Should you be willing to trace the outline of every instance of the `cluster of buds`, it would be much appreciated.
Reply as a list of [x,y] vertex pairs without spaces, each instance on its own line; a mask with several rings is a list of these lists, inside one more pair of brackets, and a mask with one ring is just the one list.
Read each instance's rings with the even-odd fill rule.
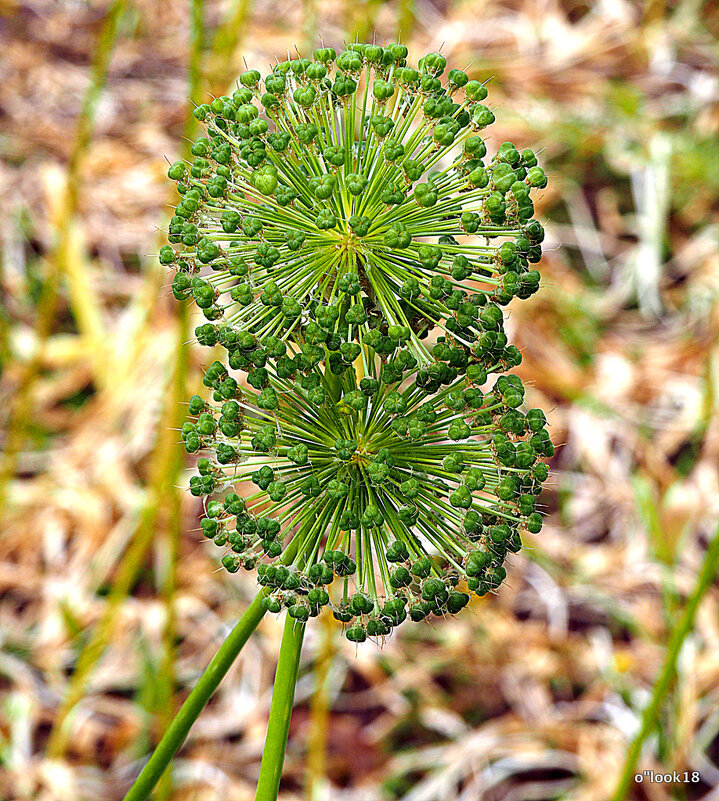
[[457,613],[471,598],[494,590],[504,580],[506,555],[521,549],[521,531],[539,532],[543,521],[535,506],[553,449],[540,409],[524,410],[524,386],[510,371],[522,356],[506,339],[502,306],[537,291],[543,227],[533,218],[532,190],[547,185],[534,153],[504,142],[490,159],[481,131],[494,121],[484,85],[453,69],[442,82],[446,60],[432,52],[410,67],[405,46],[353,45],[338,55],[330,48],[278,64],[264,79],[254,69],[241,74],[237,91],[195,109],[207,132],[192,145],[194,161],[173,163],[169,171],[181,195],[160,260],[175,269],[173,292],[178,299],[193,298],[207,319],[194,333],[201,344],[225,349],[228,357],[209,366],[204,379],[210,398],[193,397],[182,435],[187,451],[201,453],[190,491],[206,500],[202,532],[226,552],[221,561],[227,570],[256,569],[267,609],[304,620],[330,607],[352,642],[385,635],[403,620]]

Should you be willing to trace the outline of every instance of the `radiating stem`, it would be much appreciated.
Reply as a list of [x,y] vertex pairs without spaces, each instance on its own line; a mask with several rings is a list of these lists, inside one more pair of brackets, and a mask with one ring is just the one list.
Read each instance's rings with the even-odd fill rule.
[[305,628],[305,623],[294,619],[287,614],[275,678],[266,737],[262,758],[255,801],[276,801],[283,767],[288,736],[290,719],[293,705],[302,644]]

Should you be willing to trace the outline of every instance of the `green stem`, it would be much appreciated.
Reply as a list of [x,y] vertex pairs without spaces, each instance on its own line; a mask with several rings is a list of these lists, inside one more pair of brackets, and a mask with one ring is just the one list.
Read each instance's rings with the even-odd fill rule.
[[193,689],[129,791],[124,797],[123,801],[145,801],[159,780],[172,759],[184,741],[191,727],[221,682],[249,637],[258,625],[265,612],[260,603],[267,592],[264,588],[257,595],[217,652]]
[[305,790],[307,801],[316,801],[325,795],[323,791],[326,786],[325,769],[328,728],[330,712],[329,695],[329,673],[337,650],[335,632],[336,621],[329,615],[322,615],[320,619],[322,626],[322,647],[314,666],[315,688],[311,701],[306,764],[307,768]]
[[341,396],[342,384],[341,376],[340,376],[330,372],[326,376],[326,380],[331,397],[335,403],[339,402]]
[[628,750],[621,776],[611,801],[625,801],[632,782],[643,744],[650,733],[656,728],[662,704],[674,681],[677,660],[685,639],[692,629],[699,604],[715,579],[719,565],[719,528],[718,526],[706,552],[699,577],[682,613],[677,621],[669,639],[662,669],[653,689],[651,700],[643,711],[641,727]]
[[305,623],[294,619],[287,614],[278,661],[274,684],[265,744],[262,757],[255,801],[276,801],[278,793],[288,736],[290,719],[293,705],[302,644],[305,627]]

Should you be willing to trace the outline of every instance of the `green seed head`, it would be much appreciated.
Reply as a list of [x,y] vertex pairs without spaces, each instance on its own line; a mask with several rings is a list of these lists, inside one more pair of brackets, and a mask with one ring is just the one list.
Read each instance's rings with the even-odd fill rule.
[[270,75],[246,71],[234,96],[215,99],[195,110],[207,132],[193,144],[193,162],[173,164],[168,173],[182,193],[159,261],[176,269],[173,292],[178,299],[193,298],[207,320],[195,330],[199,343],[226,350],[226,363],[212,363],[203,379],[212,400],[193,397],[182,436],[187,451],[203,453],[189,489],[207,502],[203,533],[225,551],[223,564],[229,571],[258,568],[258,581],[270,589],[264,608],[305,620],[329,606],[354,642],[385,635],[404,620],[459,613],[471,596],[494,590],[505,576],[504,560],[521,546],[520,530],[538,533],[542,522],[535,500],[548,473],[541,459],[554,453],[540,409],[523,413],[524,387],[510,371],[522,356],[506,339],[502,306],[537,291],[543,228],[533,217],[532,194],[547,185],[534,153],[504,142],[490,159],[481,131],[494,120],[484,85],[455,68],[445,74],[446,58],[431,52],[411,68],[404,46],[352,45],[340,55],[330,48],[276,66]]

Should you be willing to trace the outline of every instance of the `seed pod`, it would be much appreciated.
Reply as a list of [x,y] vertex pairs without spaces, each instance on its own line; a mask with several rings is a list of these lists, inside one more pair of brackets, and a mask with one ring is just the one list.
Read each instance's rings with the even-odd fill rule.
[[192,162],[175,162],[167,171],[181,194],[158,260],[175,271],[171,289],[178,300],[193,299],[207,320],[194,328],[198,343],[227,352],[204,373],[205,395],[192,397],[180,436],[187,452],[199,455],[189,491],[206,503],[201,532],[218,549],[226,570],[257,569],[259,582],[271,590],[262,607],[275,613],[285,606],[296,620],[308,620],[329,605],[353,642],[383,637],[404,621],[459,613],[472,593],[484,595],[504,580],[506,555],[521,548],[522,532],[539,533],[542,521],[537,500],[553,449],[541,410],[524,411],[524,387],[509,371],[522,360],[504,330],[504,307],[537,291],[544,228],[533,218],[533,197],[547,182],[534,152],[505,141],[490,160],[481,130],[494,121],[484,84],[453,68],[440,53],[430,53],[411,67],[406,47],[351,44],[342,54],[321,46],[310,59],[300,57],[280,63],[263,79],[255,69],[243,72],[236,91],[195,109],[206,130],[191,146]]

